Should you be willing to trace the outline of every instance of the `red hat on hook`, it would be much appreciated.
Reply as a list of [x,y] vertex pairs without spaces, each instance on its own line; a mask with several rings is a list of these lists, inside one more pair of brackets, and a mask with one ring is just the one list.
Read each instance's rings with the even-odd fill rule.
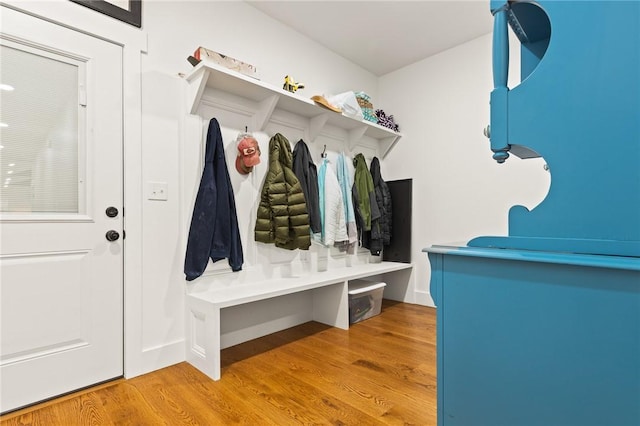
[[254,166],[260,163],[260,149],[257,140],[251,136],[244,136],[238,144],[238,155],[236,159],[236,168],[240,174],[247,174],[251,172]]

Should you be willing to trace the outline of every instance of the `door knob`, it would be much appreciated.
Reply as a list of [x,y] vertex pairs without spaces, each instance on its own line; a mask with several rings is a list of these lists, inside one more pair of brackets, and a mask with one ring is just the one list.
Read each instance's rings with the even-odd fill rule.
[[113,230],[108,230],[105,236],[107,240],[111,242],[115,241],[119,239],[120,235],[117,231]]
[[105,212],[108,217],[112,218],[117,216],[119,212],[117,208],[112,206],[111,206],[107,208]]

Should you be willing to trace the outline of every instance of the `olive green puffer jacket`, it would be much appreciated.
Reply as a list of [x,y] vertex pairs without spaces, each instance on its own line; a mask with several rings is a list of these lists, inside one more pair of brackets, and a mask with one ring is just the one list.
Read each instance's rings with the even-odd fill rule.
[[255,228],[255,240],[264,243],[274,243],[278,247],[291,250],[296,249],[308,250],[310,243],[309,217],[307,211],[304,195],[299,181],[292,170],[292,151],[288,140],[282,135],[278,133],[270,139],[269,148],[269,167],[262,190]]

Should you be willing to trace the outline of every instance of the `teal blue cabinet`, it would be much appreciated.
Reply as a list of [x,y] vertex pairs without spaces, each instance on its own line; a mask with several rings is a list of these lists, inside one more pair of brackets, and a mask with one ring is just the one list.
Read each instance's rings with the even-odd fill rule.
[[[438,384],[438,426],[640,426],[640,1],[492,1],[490,7],[495,19],[493,53],[494,89],[490,95],[491,108],[490,141],[494,159],[500,164],[513,155],[523,158],[543,157],[551,172],[551,187],[545,200],[531,211],[519,205],[510,208],[508,236],[480,236],[461,246],[436,245],[426,249],[431,265],[431,293],[437,306]],[[514,88],[507,87],[509,25],[521,43],[521,83]]]
[[640,426],[640,259],[620,258],[612,262],[599,256],[463,247],[434,246],[428,249],[431,266],[431,292],[437,306],[438,390],[438,426]]

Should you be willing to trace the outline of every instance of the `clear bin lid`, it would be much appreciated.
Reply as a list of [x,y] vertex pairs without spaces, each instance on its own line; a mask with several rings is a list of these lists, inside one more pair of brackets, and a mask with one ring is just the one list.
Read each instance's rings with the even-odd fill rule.
[[381,282],[357,281],[349,281],[349,286],[348,295],[354,295],[364,293],[377,289],[385,287],[387,283]]

